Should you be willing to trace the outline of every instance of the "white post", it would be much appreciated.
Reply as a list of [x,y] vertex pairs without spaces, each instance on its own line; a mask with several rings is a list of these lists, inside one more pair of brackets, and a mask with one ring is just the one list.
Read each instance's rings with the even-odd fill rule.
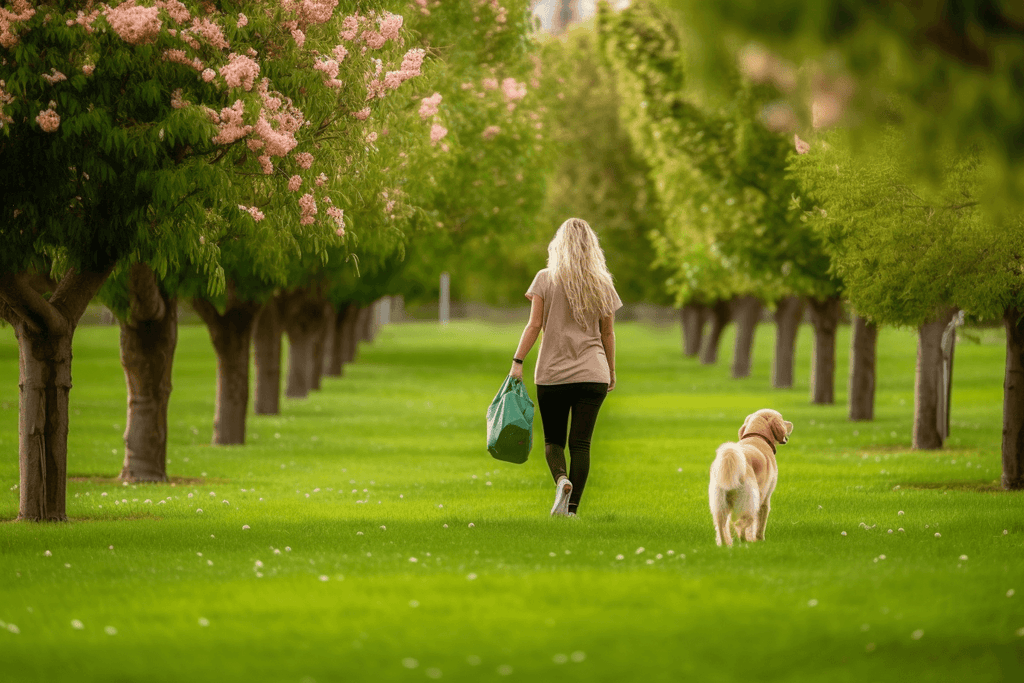
[[379,313],[379,321],[381,325],[385,325],[391,322],[391,296],[385,296],[378,301]]
[[448,272],[442,272],[440,276],[439,322],[446,325],[450,319],[450,276]]

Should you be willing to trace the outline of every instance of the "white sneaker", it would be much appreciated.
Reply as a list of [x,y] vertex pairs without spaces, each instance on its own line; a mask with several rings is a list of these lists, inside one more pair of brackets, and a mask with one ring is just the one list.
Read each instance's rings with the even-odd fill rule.
[[572,489],[572,485],[568,478],[561,476],[556,485],[556,497],[551,512],[551,516],[568,516],[568,505],[570,496]]

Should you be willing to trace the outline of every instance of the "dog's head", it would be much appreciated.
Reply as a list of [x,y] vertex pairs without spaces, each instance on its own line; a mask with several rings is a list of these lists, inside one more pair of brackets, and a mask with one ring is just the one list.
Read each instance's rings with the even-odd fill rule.
[[739,438],[741,439],[747,436],[760,435],[771,443],[786,444],[793,429],[793,423],[784,420],[780,413],[771,409],[761,409],[747,416],[739,431]]

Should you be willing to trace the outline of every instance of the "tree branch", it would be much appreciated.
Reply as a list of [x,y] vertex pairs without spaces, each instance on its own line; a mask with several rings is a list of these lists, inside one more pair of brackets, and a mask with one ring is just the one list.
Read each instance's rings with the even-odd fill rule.
[[155,274],[148,264],[142,263],[134,263],[130,270],[128,283],[130,307],[129,325],[133,326],[140,322],[161,320],[166,314],[166,305]]
[[60,331],[66,323],[49,302],[26,281],[26,273],[4,273],[0,278],[0,299],[6,304],[7,312],[13,317],[12,324],[22,323],[35,333],[45,330]]
[[211,330],[215,329],[222,317],[214,305],[205,299],[198,297],[194,297],[189,301],[196,312],[204,322]]
[[73,326],[77,324],[92,299],[100,289],[113,270],[115,264],[112,263],[102,271],[80,271],[74,268],[70,269],[59,282],[49,302],[53,308],[60,312],[68,323]]

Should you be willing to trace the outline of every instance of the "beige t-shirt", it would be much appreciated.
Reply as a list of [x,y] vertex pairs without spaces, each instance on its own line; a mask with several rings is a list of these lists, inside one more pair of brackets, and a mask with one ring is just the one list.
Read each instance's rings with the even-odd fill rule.
[[[528,298],[538,295],[544,300],[543,334],[537,363],[535,369],[535,383],[541,385],[552,385],[582,382],[610,383],[610,376],[607,359],[602,342],[598,315],[589,323],[586,330],[573,317],[569,302],[561,287],[554,282],[549,271],[546,267],[539,271],[526,293]],[[623,305],[613,287],[614,311]]]

